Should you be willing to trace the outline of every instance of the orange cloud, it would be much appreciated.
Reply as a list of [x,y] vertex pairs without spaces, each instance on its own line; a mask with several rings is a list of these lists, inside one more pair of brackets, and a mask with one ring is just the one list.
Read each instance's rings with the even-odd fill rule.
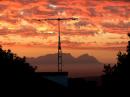
[[[31,20],[34,19],[39,19],[63,17],[65,18],[72,17],[77,17],[80,19],[76,21],[62,21],[61,23],[62,41],[62,45],[65,47],[69,48],[70,47],[81,48],[91,47],[89,48],[108,47],[113,47],[113,46],[117,47],[120,45],[125,46],[126,44],[127,38],[126,34],[130,31],[130,2],[126,2],[129,0],[70,0],[35,0],[0,0],[0,35],[1,39],[0,41],[2,45],[30,45],[36,46],[34,45],[50,47],[53,46],[57,46],[57,21],[44,21],[40,22]],[[111,39],[110,36],[114,36]],[[120,38],[123,37],[123,39]],[[104,40],[103,42],[101,41]]]

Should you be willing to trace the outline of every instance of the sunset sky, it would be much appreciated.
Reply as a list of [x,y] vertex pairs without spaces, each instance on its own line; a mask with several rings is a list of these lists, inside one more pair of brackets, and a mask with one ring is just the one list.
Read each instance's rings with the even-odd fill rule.
[[74,17],[79,19],[74,21],[73,20],[63,21],[61,23],[61,38],[62,42],[63,52],[67,53],[71,53],[72,55],[76,57],[82,54],[87,53],[96,57],[99,61],[107,63],[111,63],[115,62],[117,51],[124,51],[127,44],[128,38],[126,34],[130,31],[130,4],[129,0],[0,0],[0,44],[6,49],[12,49],[16,53],[21,56],[34,57],[51,53],[57,53],[57,21],[43,21],[41,22],[32,20],[35,19],[60,18],[67,18]]

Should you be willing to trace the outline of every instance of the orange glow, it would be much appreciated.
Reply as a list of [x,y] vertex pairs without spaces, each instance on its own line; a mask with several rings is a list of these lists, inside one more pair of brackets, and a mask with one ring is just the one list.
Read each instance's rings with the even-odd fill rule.
[[[76,17],[80,18],[76,21],[62,21],[61,23],[61,27],[62,37],[61,37],[63,49],[70,49],[79,51],[80,50],[84,50],[84,54],[86,49],[92,49],[113,48],[117,47],[118,48],[125,48],[127,44],[128,39],[126,34],[130,31],[130,2],[126,2],[123,0],[110,0],[61,0],[57,0],[54,2],[51,0],[14,0],[0,0],[0,44],[4,47],[8,47],[13,46],[13,50],[15,48],[21,47],[22,48],[31,46],[31,48],[27,50],[24,54],[28,56],[32,55],[34,56],[38,54],[32,52],[28,53],[29,50],[35,50],[32,48],[36,48],[39,47],[39,53],[45,50],[55,48],[56,50],[57,44],[57,21],[44,21],[40,22],[31,20],[34,19],[39,19],[63,17],[65,18]],[[16,52],[20,52],[19,48]],[[41,47],[45,49],[40,50]]]

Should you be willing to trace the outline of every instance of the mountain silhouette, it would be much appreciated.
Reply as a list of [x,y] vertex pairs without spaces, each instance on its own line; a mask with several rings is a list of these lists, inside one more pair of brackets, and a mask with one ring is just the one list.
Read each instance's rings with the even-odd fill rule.
[[[87,54],[84,54],[76,58],[74,57],[69,53],[63,53],[63,64],[69,64],[73,65],[74,64],[102,64],[93,56],[91,56]],[[27,62],[31,63],[29,64],[38,65],[44,65],[49,64],[47,65],[52,64],[57,64],[57,54],[48,54],[48,55],[36,57],[37,58],[31,57],[33,58],[27,58]]]
[[84,55],[79,56],[76,60],[79,65],[80,63],[83,64],[100,64],[100,62],[93,56],[91,56],[87,54],[82,54]]
[[[77,77],[96,76],[94,75],[98,76],[102,73],[103,65],[101,64],[104,64],[100,62],[93,56],[91,56],[87,54],[84,54],[78,57],[74,57],[69,53],[64,53],[62,54],[63,56],[63,71],[67,71],[71,77]],[[56,72],[57,70],[57,53],[53,54],[49,54],[44,56],[40,56],[35,58],[34,57],[30,58],[26,58],[28,63],[32,64],[32,65],[37,67],[37,72],[49,72],[47,71],[52,72]]]

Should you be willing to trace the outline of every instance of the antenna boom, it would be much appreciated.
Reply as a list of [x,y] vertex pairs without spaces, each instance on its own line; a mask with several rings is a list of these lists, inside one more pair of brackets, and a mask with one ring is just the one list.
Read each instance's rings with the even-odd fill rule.
[[48,20],[54,21],[52,20],[58,21],[58,72],[62,72],[62,51],[61,42],[60,29],[60,21],[69,20],[78,20],[78,18],[48,18],[46,19],[32,19],[32,20],[41,22],[44,21],[50,21]]

